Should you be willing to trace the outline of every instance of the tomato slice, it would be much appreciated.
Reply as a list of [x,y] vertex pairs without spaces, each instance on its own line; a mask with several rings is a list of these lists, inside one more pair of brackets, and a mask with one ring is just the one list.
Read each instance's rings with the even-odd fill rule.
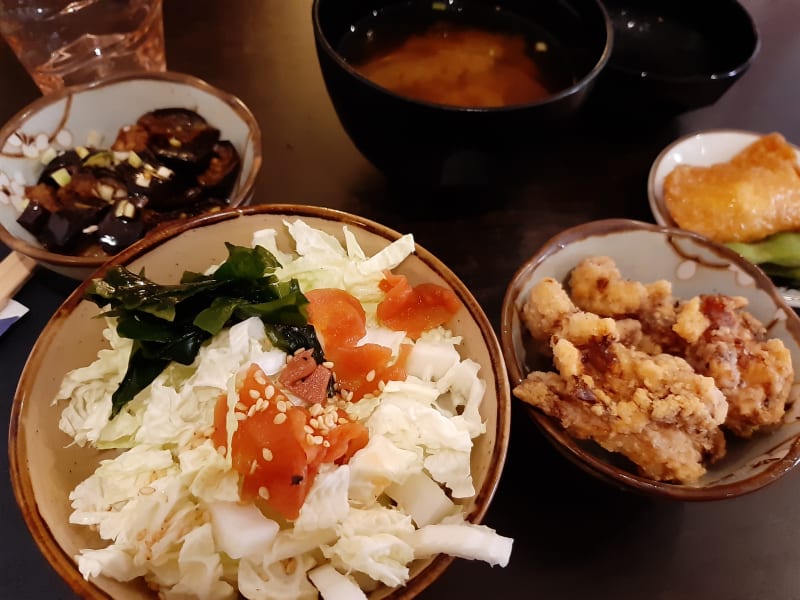
[[454,292],[448,288],[432,283],[423,283],[412,287],[404,275],[386,273],[384,278],[380,283],[380,287],[386,294],[384,300],[377,306],[377,316],[382,324],[394,330],[404,331],[413,339],[418,338],[423,332],[444,324],[456,313],[460,306],[460,302]]
[[359,300],[344,290],[333,288],[321,288],[308,291],[305,295],[309,302],[308,309],[308,320],[322,337],[326,347],[355,345],[366,334],[366,317],[364,309]]
[[[318,404],[310,408],[293,405],[276,383],[264,373],[258,365],[253,364],[249,368],[239,391],[236,410],[238,426],[231,439],[231,460],[233,467],[242,476],[241,499],[261,502],[288,520],[296,519],[321,465],[325,463],[343,464],[368,442],[368,431],[360,423],[351,421],[333,405],[325,406]],[[212,439],[217,447],[227,448],[227,396],[221,395],[215,407],[215,429]]]
[[333,369],[338,384],[341,389],[350,393],[349,400],[354,402],[359,400],[367,394],[375,392],[379,387],[381,381],[402,380],[406,378],[406,361],[411,349],[410,345],[401,345],[399,354],[396,361],[392,362],[392,353],[390,348],[375,344],[365,344],[360,346],[332,348],[327,356],[333,363]]

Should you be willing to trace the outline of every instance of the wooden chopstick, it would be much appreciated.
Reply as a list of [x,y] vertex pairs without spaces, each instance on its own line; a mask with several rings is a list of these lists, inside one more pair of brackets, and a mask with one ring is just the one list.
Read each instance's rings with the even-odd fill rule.
[[30,277],[36,265],[36,261],[31,258],[14,251],[11,251],[0,263],[0,311],[4,309],[10,300],[19,290]]

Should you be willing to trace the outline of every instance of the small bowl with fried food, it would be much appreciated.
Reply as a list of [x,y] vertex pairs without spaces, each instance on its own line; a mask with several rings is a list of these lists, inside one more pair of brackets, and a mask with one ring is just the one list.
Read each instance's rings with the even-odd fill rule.
[[516,271],[505,293],[501,319],[501,341],[514,397],[524,403],[534,424],[559,451],[589,474],[625,489],[682,501],[720,500],[754,492],[794,469],[800,461],[800,379],[800,320],[764,272],[727,247],[690,231],[624,219],[608,219],[581,224],[555,235]]
[[800,230],[800,155],[800,149],[791,143],[779,132],[762,133],[742,130],[719,129],[699,132],[679,138],[663,150],[652,165],[648,182],[648,193],[651,210],[657,223],[697,232],[733,249],[749,261],[759,265],[780,287],[785,299],[794,307],[800,307]]

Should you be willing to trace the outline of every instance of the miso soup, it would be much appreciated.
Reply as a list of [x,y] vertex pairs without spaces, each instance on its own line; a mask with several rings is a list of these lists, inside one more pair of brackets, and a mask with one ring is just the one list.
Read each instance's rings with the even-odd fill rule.
[[366,18],[352,25],[351,32],[343,38],[338,49],[342,56],[364,77],[400,95],[427,102],[462,107],[499,107],[536,102],[573,85],[576,80],[569,56],[553,36],[536,23],[493,5],[473,0],[455,0],[451,2],[416,2],[412,0],[376,11]]

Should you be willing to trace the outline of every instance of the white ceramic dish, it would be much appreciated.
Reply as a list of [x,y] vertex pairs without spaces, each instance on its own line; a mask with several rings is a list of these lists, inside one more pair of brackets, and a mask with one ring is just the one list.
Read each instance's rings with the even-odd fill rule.
[[239,206],[251,200],[256,177],[261,165],[261,136],[258,124],[251,112],[239,99],[195,77],[181,73],[167,72],[126,75],[66,88],[56,93],[37,99],[14,116],[0,130],[0,240],[12,249],[37,260],[43,266],[70,277],[82,280],[102,264],[107,258],[70,256],[47,251],[33,236],[16,222],[21,210],[25,184],[34,184],[43,168],[41,157],[49,148],[68,149],[78,145],[110,145],[123,125],[133,123],[144,113],[158,108],[181,107],[196,111],[221,131],[221,138],[228,140],[235,146],[241,158],[241,169],[229,202],[231,206]]
[[[654,219],[660,226],[679,227],[671,217],[664,201],[663,186],[666,176],[679,165],[683,164],[701,166],[708,166],[729,160],[736,154],[765,134],[751,131],[728,129],[718,129],[699,132],[683,136],[666,147],[656,158],[649,173],[648,182],[648,200]],[[795,308],[800,307],[800,290],[779,288],[788,303]],[[794,148],[800,163],[800,148]]]

